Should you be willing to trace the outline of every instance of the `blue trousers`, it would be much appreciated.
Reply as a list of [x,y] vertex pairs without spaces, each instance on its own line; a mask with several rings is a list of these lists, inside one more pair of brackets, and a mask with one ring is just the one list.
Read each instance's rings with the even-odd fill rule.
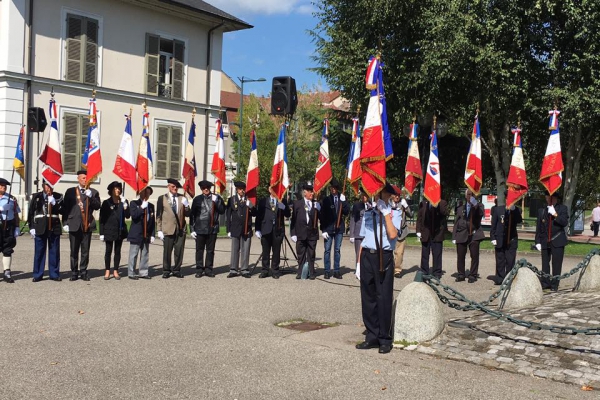
[[343,237],[343,233],[340,232],[336,234],[330,235],[329,239],[325,240],[324,243],[325,250],[324,253],[324,266],[325,272],[329,272],[331,268],[331,251],[332,245],[335,241],[334,254],[334,271],[339,273],[340,269],[340,265],[341,253],[340,251]]
[[46,258],[46,252],[48,248],[48,255],[49,263],[48,261],[49,277],[52,278],[59,278],[60,260],[60,235],[48,231],[41,235],[36,235],[35,239],[35,252],[34,257],[33,278],[39,279],[43,277],[45,268]]

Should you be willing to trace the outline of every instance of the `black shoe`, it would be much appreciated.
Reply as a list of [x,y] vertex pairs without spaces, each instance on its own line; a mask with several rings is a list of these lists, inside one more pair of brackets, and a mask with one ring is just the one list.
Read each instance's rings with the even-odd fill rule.
[[244,273],[243,272],[242,277],[247,278],[251,278],[251,277],[250,273]]
[[387,344],[385,345],[381,345],[379,348],[379,353],[381,354],[385,354],[389,353],[392,349],[392,345],[391,344]]
[[473,276],[469,276],[468,279],[468,283],[475,283],[477,280],[477,278]]
[[279,273],[273,273],[272,276],[273,279],[279,279],[280,275]]
[[200,278],[204,275],[204,271],[199,269],[198,269],[195,275],[196,278]]
[[238,274],[234,272],[230,272],[227,276],[227,278],[233,278],[238,276]]
[[41,277],[39,278],[34,278],[33,277],[32,282],[38,282],[42,281],[43,278]]
[[378,348],[379,346],[379,344],[375,342],[371,342],[363,341],[355,346],[356,349],[362,350],[367,349]]
[[90,281],[90,277],[86,274],[85,274],[81,276],[81,279],[84,281]]
[[400,278],[402,277],[402,273],[400,271],[399,273],[395,273],[394,276],[396,278]]
[[170,277],[170,273],[168,272],[164,272],[162,276],[163,279],[166,279]]
[[333,277],[337,279],[342,279],[342,276],[340,272],[334,272]]
[[268,277],[269,273],[268,275],[268,272],[264,271],[260,273],[259,278],[262,279]]
[[206,272],[205,273],[204,275],[210,278],[214,278],[215,276],[214,272],[211,270],[210,270]]
[[138,276],[128,276],[129,279],[133,280],[137,280],[139,279]]
[[301,274],[297,274],[295,279],[301,279]]
[[316,276],[314,275],[312,275],[307,279],[311,280],[315,280],[316,278]]
[[502,281],[498,279],[496,279],[495,281],[494,279],[494,284],[495,286],[499,286],[502,285]]
[[183,278],[183,275],[179,272],[173,272],[172,275],[177,278]]
[[4,276],[3,279],[6,283],[14,283],[14,279],[11,277]]
[[456,277],[455,282],[461,282],[465,281],[465,277],[460,275]]
[[140,279],[144,279],[148,280],[152,278],[148,275],[144,275],[146,276],[139,276]]
[[71,281],[75,281],[79,279],[78,276],[74,275],[73,275],[68,279]]
[[50,277],[49,280],[55,281],[59,282],[63,280],[62,279],[61,277],[54,278]]
[[330,274],[329,272],[325,272],[324,277],[326,279],[330,279]]

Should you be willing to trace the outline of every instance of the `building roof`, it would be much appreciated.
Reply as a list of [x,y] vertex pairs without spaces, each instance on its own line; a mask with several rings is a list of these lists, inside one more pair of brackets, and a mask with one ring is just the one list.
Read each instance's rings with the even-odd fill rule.
[[165,3],[174,7],[188,10],[204,17],[208,17],[213,20],[224,22],[223,29],[225,32],[253,28],[253,26],[242,20],[213,6],[202,0],[157,0],[161,3]]
[[224,108],[229,109],[233,109],[237,111],[240,105],[240,95],[241,94],[224,91],[222,89],[220,99],[221,97],[221,107]]

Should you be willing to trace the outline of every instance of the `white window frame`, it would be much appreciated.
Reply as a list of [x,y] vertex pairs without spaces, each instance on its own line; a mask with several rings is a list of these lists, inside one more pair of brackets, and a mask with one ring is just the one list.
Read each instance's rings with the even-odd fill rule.
[[[166,180],[156,178],[158,149],[158,132],[157,134],[158,125],[163,125],[176,126],[182,128],[182,142],[180,158],[181,160],[181,168],[182,170],[185,156],[185,149],[187,145],[186,136],[186,123],[172,120],[153,118],[152,125],[152,130],[153,138],[152,142],[153,170],[153,178],[150,182],[150,186],[166,187]],[[176,177],[169,177],[181,181],[182,177],[183,176],[179,175]],[[182,171],[177,172],[181,174]]]
[[[59,130],[59,138],[61,145],[61,153],[63,148],[64,140],[64,113],[78,114],[88,116],[89,114],[89,109],[84,109],[65,106],[58,105],[58,118],[57,122]],[[61,183],[67,182],[68,183],[78,183],[77,176],[76,174],[64,174],[60,180]],[[101,142],[102,144],[101,116],[101,111],[97,111],[97,124],[100,134]],[[99,176],[95,179],[93,184],[101,184],[101,176]]]
[[66,57],[67,15],[71,14],[98,20],[98,52],[97,75],[97,86],[102,87],[102,70],[103,62],[102,64],[103,44],[103,17],[99,15],[63,6],[61,9],[61,27],[60,48],[59,71],[58,81],[66,81],[65,75],[66,73]]
[[148,32],[157,35],[162,39],[172,40],[176,40],[180,41],[184,43],[184,68],[183,89],[183,93],[182,100],[185,101],[187,100],[188,75],[189,39],[185,37],[178,36],[173,34],[158,30],[153,31],[155,32]]

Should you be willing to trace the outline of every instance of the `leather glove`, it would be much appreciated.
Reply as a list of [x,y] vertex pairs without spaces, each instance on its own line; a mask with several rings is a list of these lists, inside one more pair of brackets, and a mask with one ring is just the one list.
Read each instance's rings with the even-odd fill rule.
[[48,203],[52,205],[55,205],[56,204],[56,200],[55,200],[54,196],[49,196],[48,199]]
[[498,245],[497,244],[497,241],[495,240],[491,240],[491,244],[494,246]]
[[554,206],[548,206],[548,213],[551,215],[555,215],[556,213]]
[[35,238],[36,234],[36,230],[34,229],[30,229],[30,231],[29,231],[32,238]]
[[291,236],[291,240],[295,243],[297,242],[297,236],[295,235],[293,236]]
[[64,225],[63,227],[63,231],[66,233],[69,233],[69,227],[68,225]]
[[381,199],[380,198],[377,202],[377,209],[382,213],[384,217],[388,215],[391,211],[389,206]]
[[286,207],[284,203],[283,202],[279,202],[278,201],[277,206],[280,210],[285,210],[285,206]]
[[92,197],[92,193],[91,189],[86,189],[85,194],[86,196],[90,198]]
[[470,201],[470,202],[473,206],[477,206],[478,202],[476,198],[474,197],[476,196],[471,196]]
[[325,240],[328,240],[329,238],[329,236],[327,232],[324,232],[323,231],[322,236]]
[[216,194],[212,194],[211,196],[211,200],[214,202],[218,201],[217,200],[217,196]]
[[155,237],[150,237],[150,243],[153,244],[155,240]]
[[314,206],[317,210],[318,211],[322,210],[321,209],[321,206],[319,202],[315,202],[314,205]]
[[340,200],[340,201],[344,202],[346,199],[346,198],[344,194],[341,194],[339,198]]
[[15,227],[14,232],[14,236],[17,237],[20,235],[20,229],[19,227]]
[[262,236],[261,231],[257,231],[256,230],[255,235],[258,239],[261,239]]
[[162,231],[158,231],[157,235],[160,240],[164,240],[164,235]]
[[455,246],[456,244],[456,240],[452,240],[452,242]]
[[189,202],[187,198],[184,196],[182,200],[182,203],[184,207],[188,207],[189,206]]
[[355,238],[350,237],[352,238],[349,239],[350,243],[354,243],[355,242]]
[[195,240],[197,237],[197,233],[195,232],[191,232],[191,237]]
[[360,263],[359,261],[356,265],[356,268],[355,275],[358,280],[360,280]]
[[407,201],[403,198],[400,203],[400,205],[404,208],[409,208]]
[[104,235],[100,235],[99,239],[101,240],[99,241],[104,241],[104,237],[105,239]]
[[143,209],[146,209],[148,206],[148,202],[145,200],[144,200],[141,205],[142,210]]
[[231,232],[227,232],[229,233],[227,234],[228,238],[231,238]]
[[542,250],[541,245],[542,244],[535,244],[536,249],[539,251],[540,251]]

